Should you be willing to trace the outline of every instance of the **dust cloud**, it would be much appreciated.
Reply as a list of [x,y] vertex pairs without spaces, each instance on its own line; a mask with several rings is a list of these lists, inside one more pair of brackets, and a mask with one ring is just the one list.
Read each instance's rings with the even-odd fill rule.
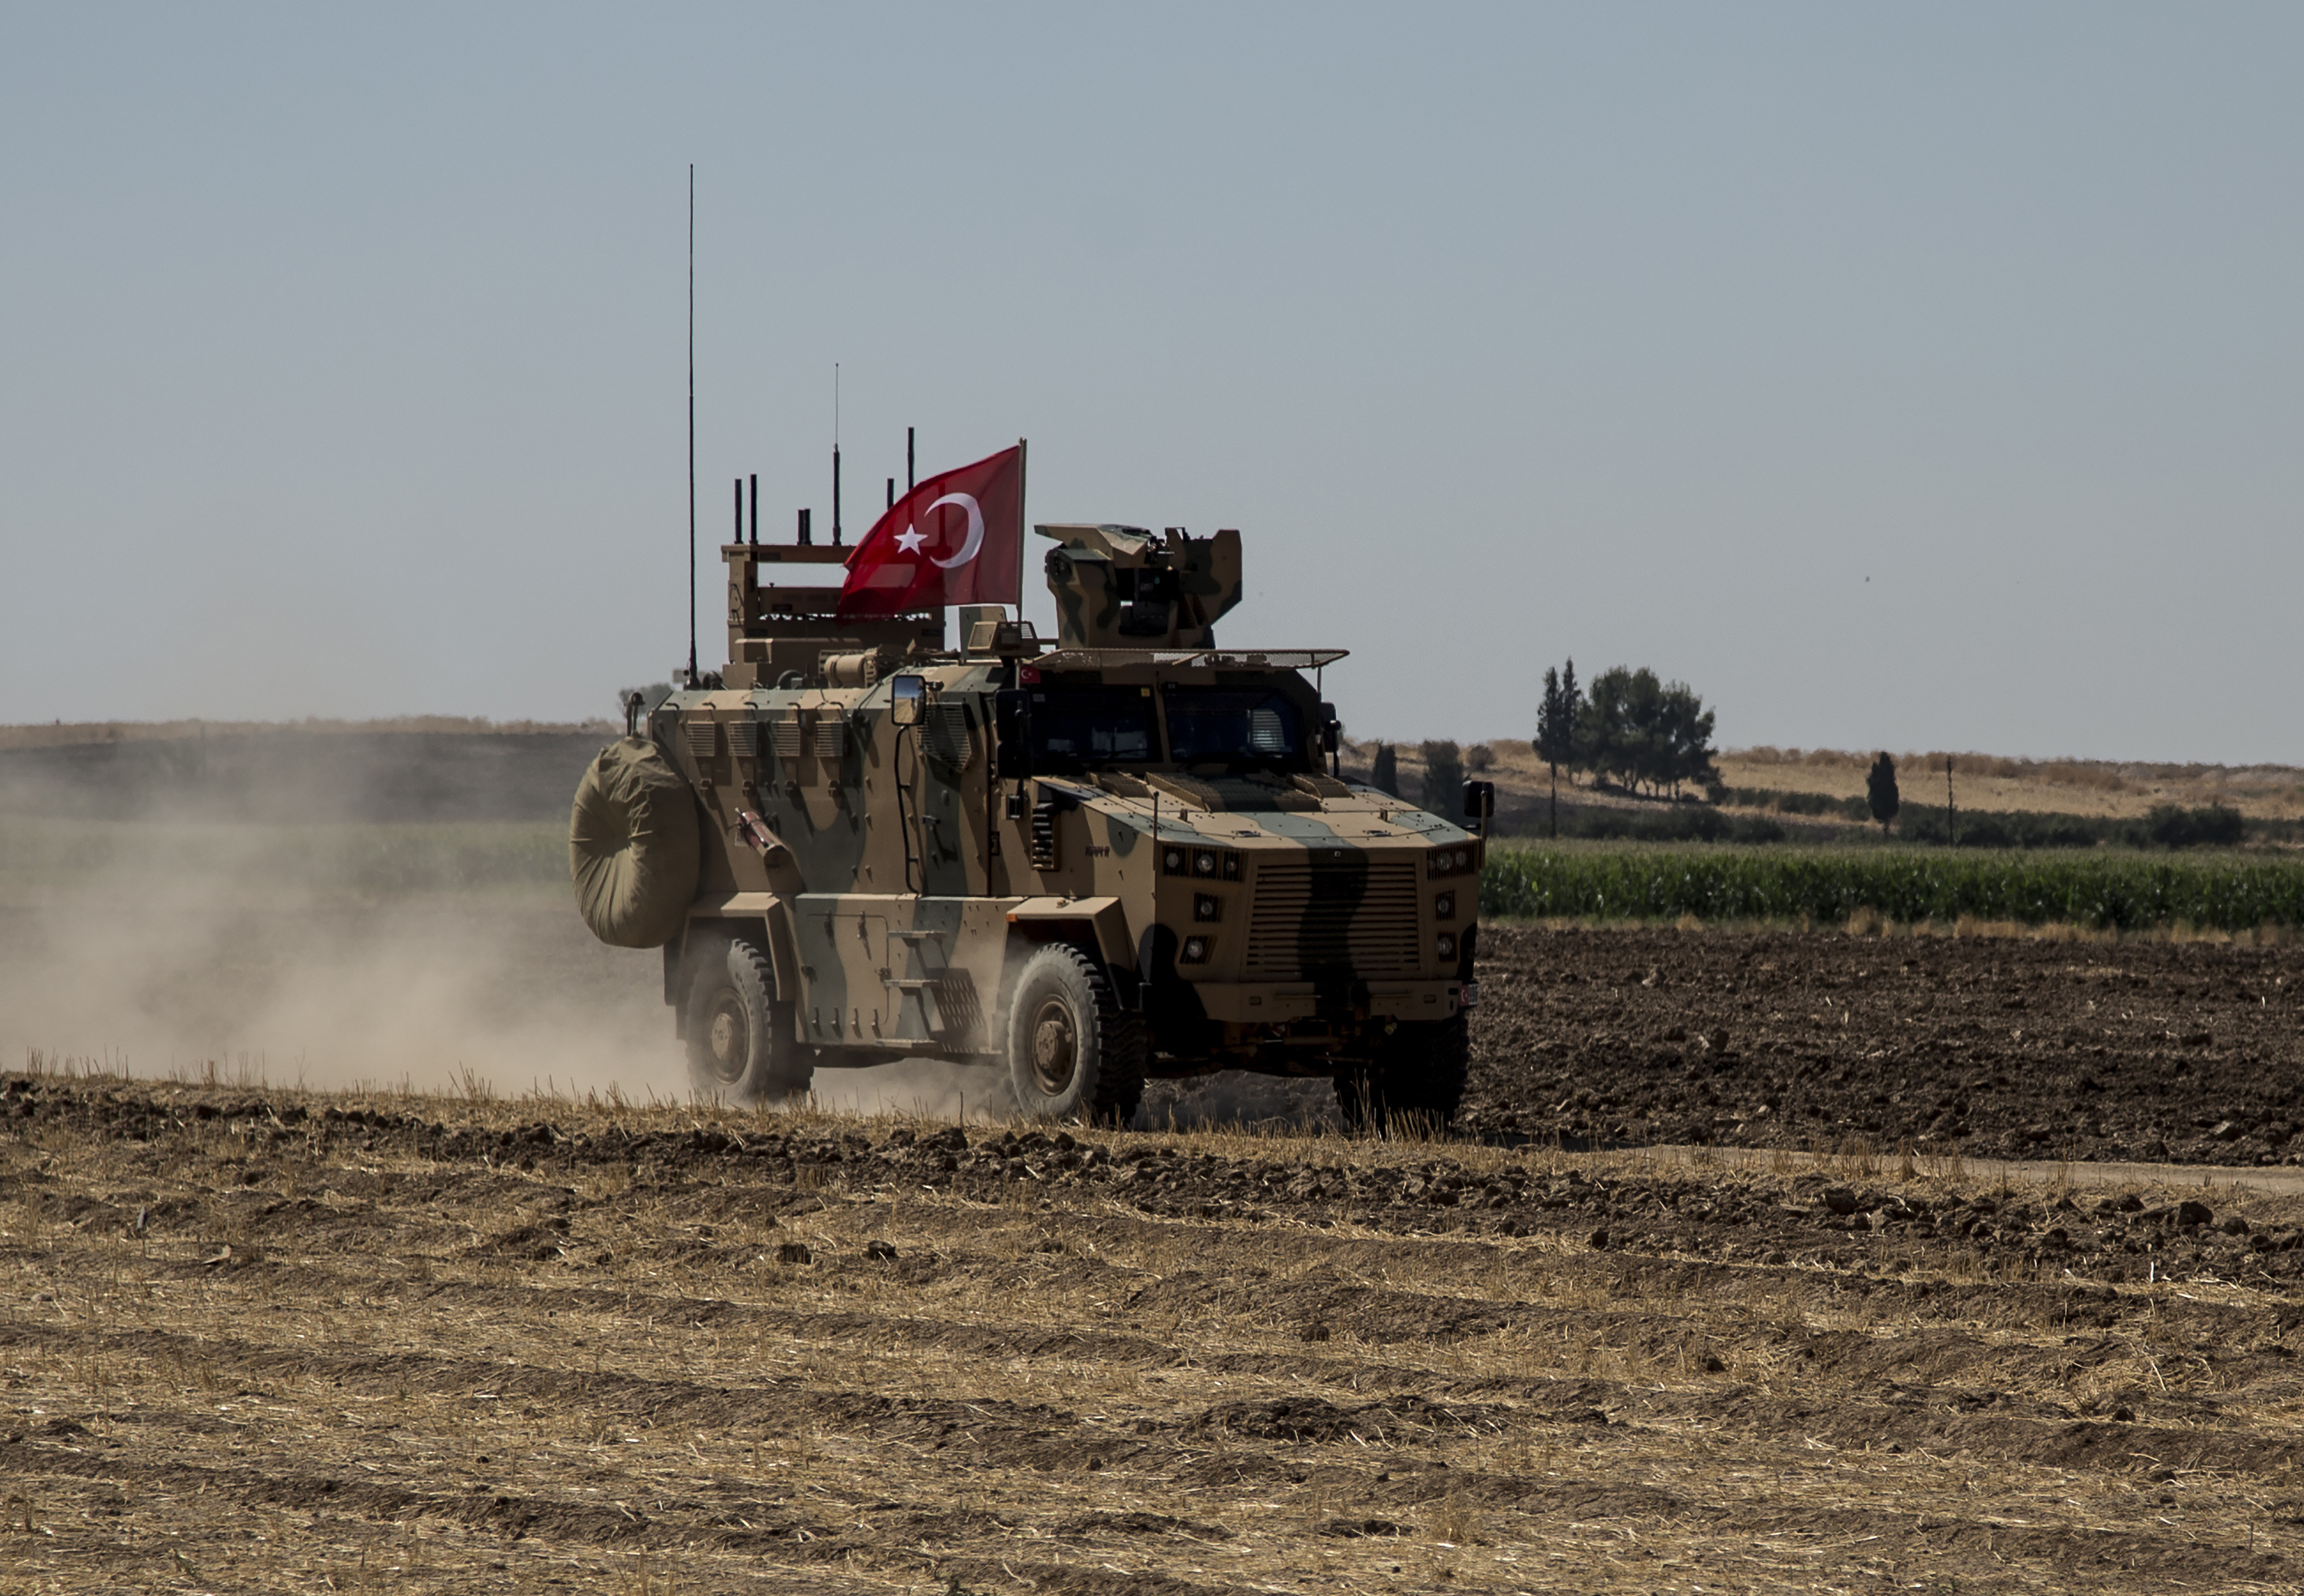
[[[598,735],[276,732],[0,752],[0,1068],[20,1068],[30,1052],[146,1077],[192,1077],[317,1089],[368,1088],[566,1097],[615,1091],[629,1102],[684,1102],[690,1096],[687,1066],[663,999],[660,954],[603,947],[581,925],[565,876],[565,806]],[[832,1112],[991,1123],[1014,1118],[1017,1107],[999,1068],[919,1061],[816,1073],[813,1106]],[[1315,1131],[1338,1123],[1329,1084],[1226,1074],[1149,1085],[1136,1124],[1149,1129],[1241,1127]]]
[[12,1065],[32,1048],[54,1057],[97,1060],[142,1077],[209,1073],[321,1089],[360,1085],[438,1091],[484,1079],[498,1094],[617,1089],[632,1097],[682,1094],[686,1074],[660,998],[658,957],[600,947],[583,929],[565,892],[538,885],[377,896],[271,883],[261,828],[205,837],[196,867],[175,870],[149,854],[70,880],[10,888],[0,900],[0,1046]]
[[0,753],[0,1066],[17,1067],[30,1051],[151,1077],[191,1074],[324,1089],[361,1085],[435,1092],[484,1081],[500,1095],[617,1090],[640,1100],[684,1095],[685,1069],[661,1001],[659,956],[601,947],[580,923],[565,878],[565,804],[599,735],[331,733],[275,730],[243,736],[111,742]]
[[[614,1090],[631,1102],[686,1100],[688,1069],[661,994],[660,955],[603,947],[584,929],[565,889],[544,883],[377,896],[281,882],[264,828],[204,829],[197,848],[172,829],[175,849],[138,849],[71,879],[0,889],[0,1067],[16,1068],[31,1050],[146,1077],[198,1077],[318,1089],[364,1087],[456,1092],[483,1082],[496,1095],[576,1096]],[[992,1124],[1015,1117],[1015,1103],[997,1068],[920,1061],[816,1072],[812,1105],[826,1111]],[[1183,1130],[1229,1125],[1300,1132],[1339,1124],[1329,1084],[1228,1074],[1148,1084],[1138,1127]]]

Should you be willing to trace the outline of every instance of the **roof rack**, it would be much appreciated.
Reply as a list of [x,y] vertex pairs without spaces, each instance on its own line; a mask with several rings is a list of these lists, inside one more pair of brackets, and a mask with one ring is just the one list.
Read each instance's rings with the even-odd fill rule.
[[1132,666],[1202,666],[1214,668],[1262,670],[1314,670],[1347,656],[1348,649],[1250,649],[1215,648],[1190,650],[1057,648],[1029,661],[1041,670],[1108,669]]

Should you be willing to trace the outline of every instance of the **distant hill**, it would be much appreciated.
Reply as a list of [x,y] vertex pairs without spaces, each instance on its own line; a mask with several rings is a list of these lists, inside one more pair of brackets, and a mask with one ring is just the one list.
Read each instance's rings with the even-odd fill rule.
[[[2007,757],[1969,752],[1952,754],[1955,802],[1974,810],[2068,813],[2120,818],[2139,817],[2156,805],[2198,806],[2218,802],[2254,819],[2294,819],[2304,815],[2304,768],[2274,764],[2232,766],[2214,764]],[[1724,752],[1717,763],[1729,787],[1816,793],[1835,798],[1860,797],[1875,755],[1868,751],[1778,749],[1766,747]],[[1944,751],[1894,754],[1901,793],[1907,803],[1941,804],[1944,796]]]
[[[2070,814],[2124,819],[2141,816],[2156,805],[2224,804],[2257,821],[2304,819],[2304,768],[2283,765],[2234,766],[2061,759],[2036,760],[1968,753],[1953,755],[1956,803],[1964,810]],[[1758,747],[1724,751],[1716,759],[1725,784],[1733,795],[1812,794],[1836,799],[1861,798],[1873,752]],[[1549,775],[1526,739],[1496,739],[1487,745],[1493,762],[1478,774],[1496,783],[1499,828],[1508,833],[1538,829],[1548,813]],[[1902,795],[1908,804],[1944,804],[1944,752],[1895,754]],[[1559,784],[1563,820],[1585,806],[1653,809],[1660,801],[1603,788],[1563,772]],[[1424,769],[1419,742],[1396,743],[1400,792],[1413,802],[1420,794]],[[1367,781],[1377,743],[1348,743],[1341,762],[1347,778]],[[1794,818],[1784,822],[1797,832],[1806,829]]]

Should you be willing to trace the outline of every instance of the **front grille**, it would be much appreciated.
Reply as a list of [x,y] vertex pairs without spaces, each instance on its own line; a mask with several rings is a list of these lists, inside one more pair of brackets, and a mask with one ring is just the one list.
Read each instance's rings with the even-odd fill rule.
[[1340,858],[1259,862],[1256,869],[1245,960],[1246,972],[1261,978],[1280,979],[1348,971],[1362,976],[1405,975],[1417,969],[1420,950],[1417,919],[1419,883],[1414,863],[1368,863],[1362,855]]

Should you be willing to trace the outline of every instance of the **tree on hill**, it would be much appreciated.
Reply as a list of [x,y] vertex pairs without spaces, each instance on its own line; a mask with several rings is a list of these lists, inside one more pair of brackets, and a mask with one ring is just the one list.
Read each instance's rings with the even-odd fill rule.
[[1399,796],[1399,781],[1397,767],[1397,748],[1389,743],[1379,743],[1373,757],[1369,784],[1380,790],[1395,797]]
[[1715,722],[1715,713],[1703,708],[1701,698],[1685,683],[1674,681],[1664,685],[1659,698],[1656,763],[1651,773],[1651,782],[1669,785],[1676,791],[1682,783],[1698,784],[1716,794],[1722,783],[1710,743]]
[[1461,812],[1464,771],[1459,746],[1452,740],[1425,741],[1420,747],[1425,764],[1420,806],[1429,813],[1453,818]]
[[1547,667],[1538,712],[1537,731],[1532,745],[1537,755],[1549,767],[1551,779],[1550,832],[1554,839],[1558,837],[1557,793],[1559,768],[1564,764],[1574,769],[1577,757],[1577,732],[1580,708],[1580,697],[1571,658],[1563,672]]
[[1715,788],[1720,781],[1710,744],[1715,716],[1684,682],[1663,682],[1651,669],[1618,666],[1600,673],[1588,688],[1576,723],[1577,763],[1612,778],[1627,790],[1647,789],[1655,794],[1691,781]]
[[1898,813],[1901,806],[1893,763],[1890,756],[1884,751],[1879,753],[1868,776],[1868,803],[1872,817],[1881,824],[1885,834]]

